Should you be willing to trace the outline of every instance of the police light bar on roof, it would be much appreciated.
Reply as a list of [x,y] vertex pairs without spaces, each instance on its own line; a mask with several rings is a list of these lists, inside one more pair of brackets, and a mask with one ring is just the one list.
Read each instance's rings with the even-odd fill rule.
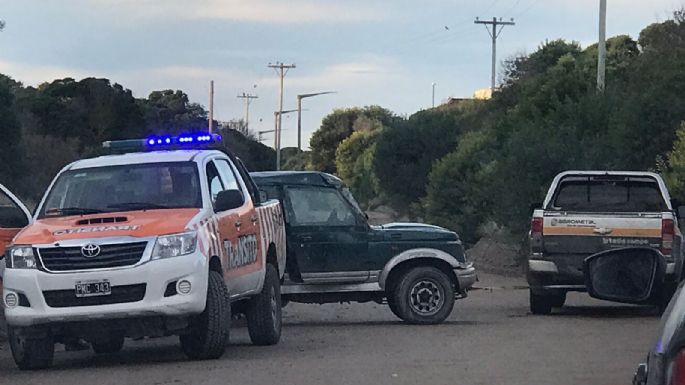
[[103,142],[103,147],[115,151],[123,152],[128,151],[138,151],[159,149],[192,148],[201,147],[213,143],[221,142],[221,135],[204,132],[195,132],[173,136],[151,136],[145,139],[121,140]]

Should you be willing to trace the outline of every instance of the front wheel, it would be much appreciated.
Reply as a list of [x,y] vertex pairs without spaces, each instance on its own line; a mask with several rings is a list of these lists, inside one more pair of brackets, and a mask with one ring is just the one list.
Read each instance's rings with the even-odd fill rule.
[[10,346],[15,363],[22,370],[32,370],[48,368],[52,365],[54,354],[54,341],[52,336],[48,330],[43,331],[41,337],[26,336],[17,329],[10,326],[8,330],[8,334]]
[[449,277],[436,267],[425,266],[413,268],[402,275],[397,283],[391,286],[394,290],[387,295],[392,298],[388,301],[393,312],[406,322],[414,324],[437,324],[443,322],[450,314],[454,306],[455,294],[453,285]]
[[231,309],[228,291],[222,276],[218,272],[210,271],[209,276],[206,304],[204,311],[191,319],[188,333],[180,336],[181,347],[186,355],[192,359],[212,359],[221,357],[228,342],[231,314]]
[[267,264],[266,268],[264,285],[261,292],[257,295],[249,300],[248,308],[246,314],[248,330],[250,338],[253,344],[258,345],[273,345],[278,343],[280,339],[282,326],[282,302],[280,291],[280,282],[276,268],[272,264]]

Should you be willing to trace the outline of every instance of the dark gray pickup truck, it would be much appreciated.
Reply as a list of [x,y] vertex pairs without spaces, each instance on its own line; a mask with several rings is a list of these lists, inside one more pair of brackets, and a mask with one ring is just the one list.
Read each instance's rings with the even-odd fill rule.
[[270,199],[279,199],[282,203],[286,224],[287,246],[286,273],[281,291],[285,300],[304,303],[361,302],[373,301],[388,304],[395,315],[407,322],[421,324],[441,323],[451,312],[456,298],[464,298],[476,280],[476,273],[472,264],[466,262],[463,246],[457,234],[441,227],[412,223],[396,223],[379,226],[369,226],[366,216],[340,179],[332,175],[318,172],[260,172],[250,174],[262,192]]

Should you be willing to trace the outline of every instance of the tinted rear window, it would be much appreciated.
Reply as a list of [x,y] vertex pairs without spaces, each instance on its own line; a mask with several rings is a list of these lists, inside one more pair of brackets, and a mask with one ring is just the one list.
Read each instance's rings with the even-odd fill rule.
[[656,181],[650,178],[628,178],[628,177],[605,179],[594,177],[572,177],[561,181],[550,208],[556,210],[603,212],[660,212],[668,209]]

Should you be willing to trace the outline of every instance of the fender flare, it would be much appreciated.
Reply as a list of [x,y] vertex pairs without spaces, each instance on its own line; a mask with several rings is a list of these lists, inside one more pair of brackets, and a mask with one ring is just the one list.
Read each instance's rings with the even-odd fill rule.
[[385,265],[379,276],[379,285],[382,290],[385,290],[385,283],[391,271],[396,267],[402,263],[410,260],[421,259],[428,259],[439,260],[447,263],[454,269],[462,267],[467,267],[465,263],[460,262],[450,254],[441,250],[429,248],[417,248],[404,251],[390,259]]

